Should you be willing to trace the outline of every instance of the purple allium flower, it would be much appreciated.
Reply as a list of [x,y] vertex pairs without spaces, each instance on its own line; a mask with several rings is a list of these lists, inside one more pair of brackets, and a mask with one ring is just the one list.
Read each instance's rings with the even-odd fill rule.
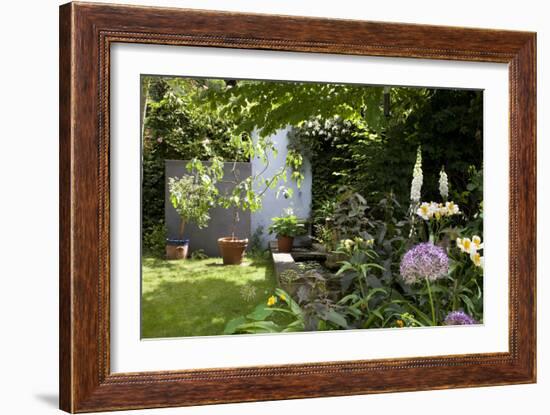
[[421,243],[415,246],[405,253],[401,261],[400,272],[402,277],[407,284],[412,284],[425,278],[433,281],[448,275],[448,257],[444,249],[429,242],[427,243]]
[[451,311],[446,317],[444,321],[444,325],[464,325],[477,324],[477,321],[467,314],[462,311]]

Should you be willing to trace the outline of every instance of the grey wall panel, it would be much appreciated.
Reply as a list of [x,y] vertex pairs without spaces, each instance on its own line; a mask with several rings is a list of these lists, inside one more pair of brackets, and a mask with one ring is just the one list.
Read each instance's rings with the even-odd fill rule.
[[[217,239],[221,237],[231,235],[232,221],[232,210],[215,207],[210,212],[211,220],[206,228],[200,229],[193,223],[187,225],[184,234],[184,238],[190,240],[190,252],[202,249],[208,256],[219,256],[219,252],[217,244]],[[165,218],[167,229],[167,234],[169,238],[178,238],[179,217],[169,200],[168,181],[169,177],[179,177],[188,173],[185,167],[188,161],[178,160],[165,160],[165,167],[166,178],[165,187]],[[242,238],[250,238],[251,230],[251,216],[249,211],[244,212],[240,211],[240,220],[237,227],[236,236]],[[251,163],[239,162],[236,167],[237,173],[242,179],[251,175]],[[233,185],[222,183],[217,185],[220,192],[230,191]],[[224,163],[224,173],[227,178],[230,174],[234,163]]]

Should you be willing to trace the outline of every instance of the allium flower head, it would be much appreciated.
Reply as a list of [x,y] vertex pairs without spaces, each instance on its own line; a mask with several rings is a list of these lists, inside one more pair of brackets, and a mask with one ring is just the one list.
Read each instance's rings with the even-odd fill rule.
[[411,185],[411,192],[410,197],[411,201],[415,202],[419,202],[421,197],[421,190],[423,182],[422,162],[421,147],[419,146],[417,150],[417,154],[416,161],[413,171],[413,177]]
[[446,317],[444,321],[444,325],[466,325],[477,324],[477,321],[463,311],[451,311]]
[[440,194],[444,201],[448,199],[448,193],[449,189],[448,184],[448,177],[443,167],[440,172],[439,184],[439,188]]
[[405,253],[401,261],[400,270],[401,276],[407,284],[412,284],[426,278],[433,281],[448,275],[448,257],[444,249],[429,242],[416,245]]

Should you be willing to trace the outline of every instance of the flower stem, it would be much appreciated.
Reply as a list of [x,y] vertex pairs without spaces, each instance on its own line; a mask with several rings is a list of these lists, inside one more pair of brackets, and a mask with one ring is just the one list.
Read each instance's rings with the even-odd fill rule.
[[425,278],[427,286],[429,297],[431,309],[432,319],[432,325],[435,326],[436,324],[435,312],[432,294],[430,285],[429,280],[428,278]]

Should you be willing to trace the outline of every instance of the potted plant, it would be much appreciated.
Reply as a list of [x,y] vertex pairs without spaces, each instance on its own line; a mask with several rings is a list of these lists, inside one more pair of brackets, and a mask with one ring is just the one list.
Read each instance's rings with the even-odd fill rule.
[[[218,244],[224,265],[236,265],[241,264],[246,249],[248,245],[248,239],[236,235],[237,225],[240,219],[240,211],[248,211],[254,212],[262,208],[262,197],[268,189],[273,188],[281,181],[287,181],[287,167],[291,165],[298,166],[301,162],[301,156],[296,152],[288,152],[285,165],[277,169],[271,177],[266,177],[271,155],[275,156],[277,152],[275,145],[271,139],[260,136],[254,141],[248,134],[232,136],[230,143],[236,151],[251,159],[256,157],[263,161],[265,168],[255,174],[245,177],[240,177],[235,160],[229,174],[224,173],[224,160],[218,156],[213,156],[207,165],[197,159],[192,160],[187,164],[187,169],[196,173],[200,181],[204,181],[210,186],[219,183],[226,183],[228,191],[216,195],[216,204],[232,211],[232,228],[230,236],[223,236],[218,239]],[[282,186],[278,190],[284,193],[285,197],[292,197],[292,190]],[[298,181],[300,174],[292,173],[292,178]]]
[[241,264],[248,244],[248,239],[236,236],[237,226],[240,220],[240,212],[248,210],[254,212],[261,208],[263,195],[268,188],[277,183],[278,180],[285,171],[284,168],[279,171],[270,179],[264,179],[263,186],[259,191],[254,191],[255,185],[259,177],[255,175],[241,179],[238,174],[234,164],[232,169],[230,178],[224,178],[224,182],[231,184],[232,190],[218,197],[218,204],[224,208],[232,210],[232,223],[231,236],[226,236],[218,238],[218,244],[224,265],[237,265]]
[[197,224],[199,228],[205,227],[210,219],[209,211],[213,204],[216,191],[215,187],[209,185],[202,180],[199,181],[195,176],[189,175],[184,175],[180,178],[176,177],[169,178],[168,185],[171,204],[177,212],[180,218],[179,230],[177,239],[166,238],[166,255],[168,259],[186,259],[188,252],[189,240],[184,238],[184,232],[186,224],[192,222]]
[[297,217],[289,210],[283,216],[272,218],[272,224],[269,228],[269,234],[277,234],[278,248],[278,252],[290,253],[293,247],[294,237],[305,233],[305,229],[304,224],[299,222]]

